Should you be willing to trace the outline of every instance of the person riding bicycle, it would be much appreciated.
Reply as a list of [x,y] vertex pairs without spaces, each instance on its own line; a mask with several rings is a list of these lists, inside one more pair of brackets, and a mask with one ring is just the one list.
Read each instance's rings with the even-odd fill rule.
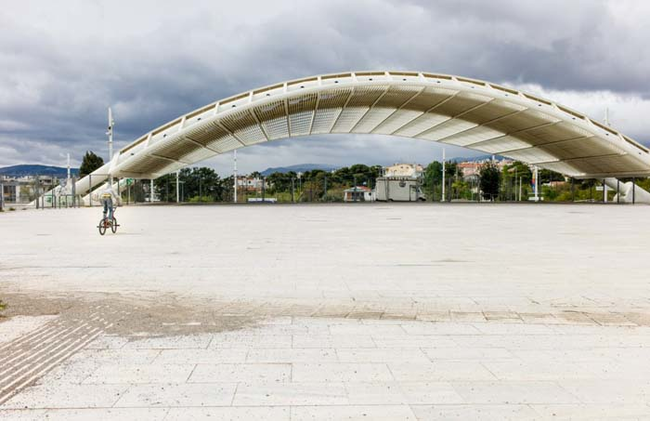
[[113,219],[113,203],[119,204],[119,198],[109,184],[100,194],[100,199],[103,205],[103,214],[105,219],[108,211],[108,219],[111,220]]

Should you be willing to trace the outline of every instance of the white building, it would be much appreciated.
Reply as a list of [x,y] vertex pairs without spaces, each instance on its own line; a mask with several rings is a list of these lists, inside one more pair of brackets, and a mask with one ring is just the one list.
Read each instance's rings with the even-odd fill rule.
[[423,166],[419,164],[401,163],[397,163],[384,169],[384,177],[400,177],[417,178],[421,177],[424,171]]

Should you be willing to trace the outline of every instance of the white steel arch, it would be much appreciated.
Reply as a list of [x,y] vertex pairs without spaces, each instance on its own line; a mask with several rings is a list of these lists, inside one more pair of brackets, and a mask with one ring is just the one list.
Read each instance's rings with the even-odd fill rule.
[[[501,155],[578,178],[593,178],[650,176],[650,150],[612,128],[566,107],[546,99],[488,82],[457,76],[416,72],[365,71],[314,76],[263,87],[212,103],[186,114],[151,131],[120,150],[109,163],[95,172],[92,181],[93,186],[104,181],[108,173],[115,177],[154,178],[225,152],[271,140],[328,133],[352,133],[386,135],[422,139],[464,147],[488,153]],[[77,186],[77,192],[88,191],[89,179],[81,179]]]

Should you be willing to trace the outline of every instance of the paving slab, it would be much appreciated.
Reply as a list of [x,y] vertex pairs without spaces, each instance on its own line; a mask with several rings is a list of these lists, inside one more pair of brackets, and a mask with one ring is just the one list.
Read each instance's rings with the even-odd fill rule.
[[409,406],[401,405],[361,406],[328,406],[291,407],[291,420],[305,421],[309,420],[320,421],[357,420],[416,420],[415,416]]
[[325,382],[307,382],[299,383],[293,382],[291,383],[245,383],[239,384],[235,394],[233,405],[238,406],[299,406],[306,405],[310,406],[321,405],[344,405],[348,403],[347,393],[343,383]]
[[85,409],[76,409],[48,410],[42,419],[50,421],[88,421],[86,420],[99,421],[121,420],[128,421],[160,421],[166,419],[169,409],[165,408],[105,408]]
[[237,421],[266,420],[289,421],[291,417],[290,407],[283,407],[275,406],[273,407],[230,407],[196,408],[171,408],[167,416],[163,421],[184,421],[188,420],[197,421],[212,421],[216,420],[223,421]]
[[154,365],[150,364],[130,365],[103,364],[94,372],[89,377],[85,379],[83,383],[88,385],[93,384],[123,384],[154,383],[183,383],[189,378],[196,365],[194,364],[160,364]]
[[423,421],[471,420],[493,421],[512,420],[534,420],[539,418],[540,414],[535,411],[527,405],[485,405],[414,405],[412,408],[418,420]]
[[292,364],[280,363],[264,363],[252,364],[248,363],[236,364],[200,364],[196,366],[188,380],[191,383],[208,383],[231,382],[260,382],[264,383],[269,382],[286,382],[292,380]]
[[144,384],[132,385],[113,406],[118,407],[133,407],[137,408],[150,407],[192,407],[215,406],[229,406],[232,402],[237,385],[234,383],[212,383],[208,386],[201,384],[177,383],[172,383],[168,384]]
[[[119,208],[120,232],[100,238],[95,231],[97,208],[0,214],[0,247],[11,265],[0,265],[0,292],[34,299],[66,301],[46,316],[25,314],[0,321],[0,367],[15,377],[0,377],[0,410],[0,419],[132,419],[145,420],[218,419],[421,419],[650,419],[650,287],[645,256],[650,248],[650,225],[637,223],[647,217],[647,207],[570,205],[446,206],[379,204],[364,206],[141,206]],[[44,369],[13,396],[8,383],[21,375],[23,356],[36,359],[33,339],[53,331],[66,320],[78,323],[105,322],[96,339]],[[34,261],[35,237],[43,250],[58,248],[62,237],[73,238],[65,255],[44,254]],[[106,246],[115,254],[107,263]],[[141,323],[125,329],[134,319]]]
[[44,384],[31,387],[15,396],[2,405],[0,409],[36,409],[59,408],[82,408],[109,407],[113,406],[129,387],[129,384],[119,384],[115,385],[99,384],[76,385],[72,384],[64,386]]
[[293,364],[292,379],[295,382],[371,382],[392,381],[393,377],[386,364],[380,363],[345,363],[338,362],[334,363],[309,364],[299,363]]

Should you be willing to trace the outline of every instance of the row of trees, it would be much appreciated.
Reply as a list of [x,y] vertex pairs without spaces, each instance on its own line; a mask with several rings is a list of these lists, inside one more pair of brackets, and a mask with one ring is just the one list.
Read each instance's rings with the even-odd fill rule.
[[[344,190],[350,187],[363,185],[374,189],[375,180],[382,175],[382,167],[357,164],[330,172],[316,169],[299,174],[294,172],[281,173],[276,172],[264,177],[256,171],[248,175],[252,178],[263,178],[268,186],[265,190],[265,195],[277,197],[282,201],[338,201],[342,200]],[[457,163],[448,161],[445,166],[446,200],[460,199],[471,200],[479,200],[479,193],[484,200],[509,200],[514,179],[526,183],[525,192],[533,176],[528,167],[520,163],[506,166],[502,172],[491,160],[483,165],[477,179],[473,181],[464,178]],[[211,168],[200,167],[181,169],[178,179],[180,201],[193,202],[233,201],[233,177],[222,178]],[[434,161],[425,168],[423,179],[423,189],[430,201],[439,201],[442,197],[442,162]],[[157,178],[154,182],[157,197],[162,201],[176,201],[176,173]],[[244,201],[247,194],[259,195],[259,192],[246,192],[242,190],[239,196]],[[550,180],[558,177],[549,171],[545,178]],[[540,178],[544,179],[544,172]]]
[[[472,180],[465,178],[460,167],[456,162],[451,161],[445,163],[445,167],[444,171],[445,177],[445,200],[478,200],[480,194],[484,200],[496,200],[499,194],[502,177],[501,173],[496,165],[491,161],[484,163],[479,172],[478,177]],[[438,201],[442,200],[443,166],[442,162],[434,161],[426,167],[424,173],[423,188],[431,201]]]
[[[375,180],[382,175],[382,166],[356,164],[330,172],[316,169],[299,174],[294,172],[281,173],[277,171],[264,178],[268,187],[265,194],[276,197],[281,201],[340,201],[346,188],[363,185],[374,189]],[[501,170],[490,160],[482,165],[477,177],[471,178],[464,177],[458,163],[450,161],[445,164],[445,200],[482,200],[501,201],[526,200],[533,192],[533,175],[528,165],[518,161],[505,165]],[[233,201],[233,176],[222,178],[212,169],[204,167],[184,168],[179,173],[180,200],[186,202],[206,202]],[[541,168],[538,172],[540,193],[546,201],[596,200],[603,197],[596,192],[596,187],[601,183],[597,180],[571,180],[567,183],[557,183],[552,188],[548,184],[554,181],[566,181],[562,174]],[[422,187],[429,201],[440,201],[442,197],[442,162],[434,161],[427,165],[423,173]],[[162,201],[176,202],[176,174],[172,173],[156,179],[154,185],[156,196]],[[92,152],[86,152],[80,170],[80,176],[85,176],[103,165],[103,159]],[[136,181],[133,193],[136,200],[144,200],[149,183]],[[642,188],[650,189],[650,179],[637,181]],[[247,194],[257,194],[241,190],[240,197],[245,200]],[[259,172],[252,172],[250,178],[263,178]],[[616,192],[610,191],[612,197]]]
[[[178,178],[180,200],[186,202],[209,202],[232,201],[234,180],[232,176],[224,178],[221,178],[213,169],[205,167],[193,167],[180,170]],[[175,173],[171,173],[154,180],[154,186],[156,195],[161,201],[172,202],[176,201],[177,192],[176,187],[177,178]]]

